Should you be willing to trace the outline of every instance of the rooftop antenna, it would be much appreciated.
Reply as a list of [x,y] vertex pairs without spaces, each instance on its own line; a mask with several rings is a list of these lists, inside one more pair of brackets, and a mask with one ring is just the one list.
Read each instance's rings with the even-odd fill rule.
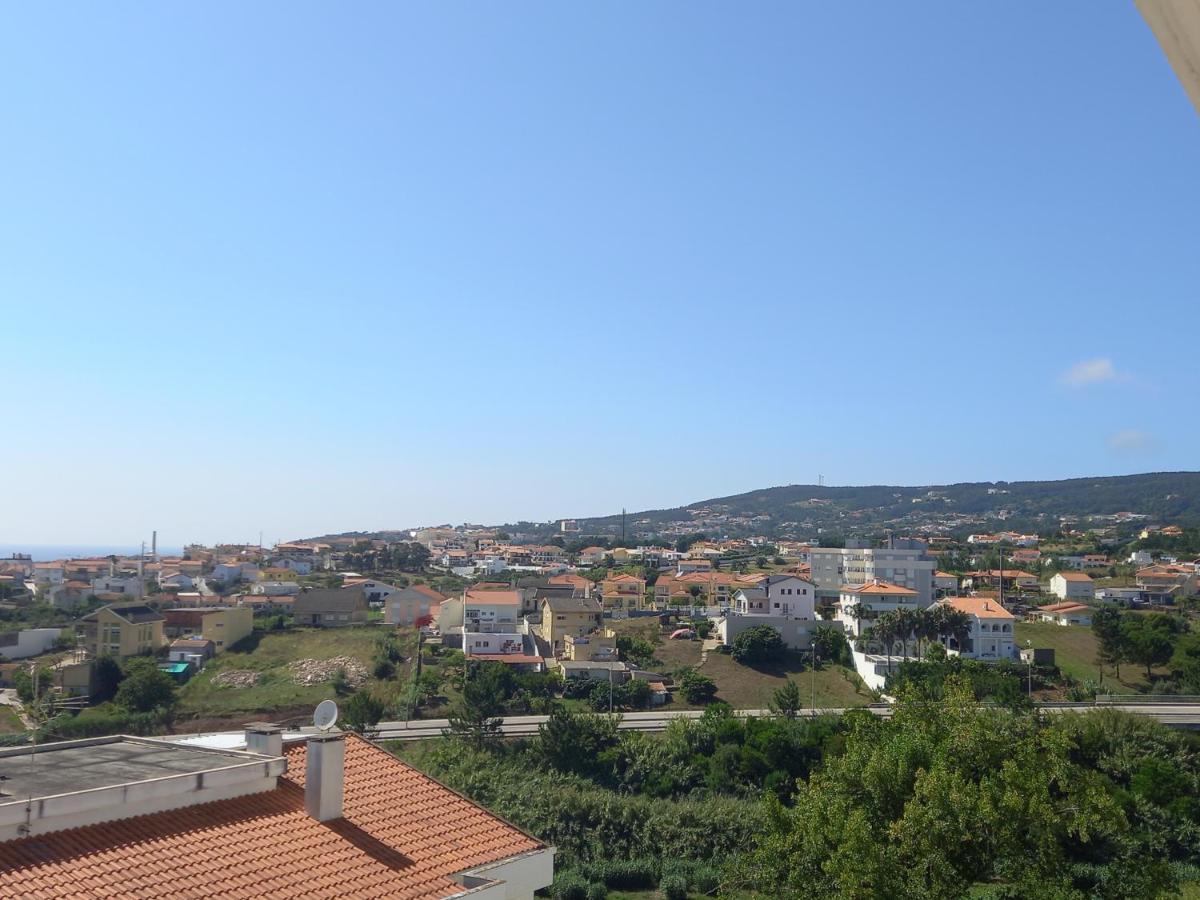
[[332,700],[325,700],[317,705],[313,715],[313,723],[316,728],[323,733],[328,733],[336,723],[338,718],[338,708],[336,703]]
[[824,475],[820,473],[818,477],[819,481],[819,486],[822,487],[824,486]]

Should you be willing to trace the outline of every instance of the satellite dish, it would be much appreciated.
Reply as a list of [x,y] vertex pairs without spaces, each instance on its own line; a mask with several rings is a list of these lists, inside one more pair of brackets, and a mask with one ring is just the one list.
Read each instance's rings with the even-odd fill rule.
[[324,732],[328,731],[336,724],[338,717],[338,708],[336,704],[333,700],[324,700],[316,707],[313,717],[313,722],[316,728]]

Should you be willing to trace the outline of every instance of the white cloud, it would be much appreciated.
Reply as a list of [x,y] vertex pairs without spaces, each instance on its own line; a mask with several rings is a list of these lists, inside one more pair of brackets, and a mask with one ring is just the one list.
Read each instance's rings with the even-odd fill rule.
[[1063,383],[1070,387],[1081,387],[1093,384],[1113,381],[1126,380],[1126,375],[1118,372],[1110,358],[1098,358],[1078,363],[1071,367],[1062,377]]
[[1136,429],[1125,429],[1108,436],[1107,443],[1109,448],[1113,453],[1124,454],[1148,452],[1158,449],[1160,443],[1152,434]]

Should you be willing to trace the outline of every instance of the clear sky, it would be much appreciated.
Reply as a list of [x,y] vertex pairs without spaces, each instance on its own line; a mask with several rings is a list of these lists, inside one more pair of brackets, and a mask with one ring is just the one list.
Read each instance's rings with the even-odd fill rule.
[[6,417],[0,541],[136,543],[157,527],[162,543],[294,537],[335,530],[601,514],[668,505],[782,483],[918,483],[1062,477],[1197,468],[1200,313],[1200,121],[1132,2],[916,3],[285,3],[8,4],[0,14],[0,373]]

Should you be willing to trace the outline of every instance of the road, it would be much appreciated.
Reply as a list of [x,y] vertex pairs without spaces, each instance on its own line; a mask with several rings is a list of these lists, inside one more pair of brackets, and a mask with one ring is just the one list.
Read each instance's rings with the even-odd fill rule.
[[[1048,713],[1062,713],[1088,711],[1100,708],[1110,708],[1149,716],[1171,727],[1187,729],[1200,729],[1200,703],[1180,703],[1155,702],[1151,703],[1120,703],[1097,705],[1089,703],[1063,703],[1041,704],[1039,708]],[[379,723],[376,738],[390,740],[417,740],[440,736],[449,724],[447,719],[420,719],[408,722],[392,721]],[[671,721],[677,718],[697,718],[704,713],[700,710],[654,711],[624,713],[619,727],[624,730],[656,732],[665,730]],[[536,734],[539,725],[549,718],[543,715],[525,716],[512,716],[502,719],[501,730],[505,736],[518,737]],[[844,714],[845,709],[801,710],[801,716]],[[869,711],[882,717],[891,716],[891,707],[882,704],[866,707]],[[736,715],[749,716],[770,715],[769,710],[736,710]]]

